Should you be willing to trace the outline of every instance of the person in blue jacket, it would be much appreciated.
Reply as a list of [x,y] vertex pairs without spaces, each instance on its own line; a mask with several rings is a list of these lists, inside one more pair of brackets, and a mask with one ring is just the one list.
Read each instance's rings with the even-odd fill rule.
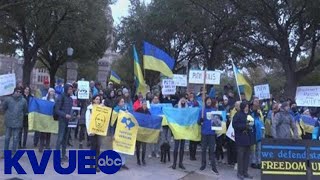
[[215,140],[215,131],[211,129],[212,127],[212,122],[210,117],[207,117],[207,113],[210,112],[215,111],[215,110],[212,106],[212,99],[209,97],[208,96],[205,100],[205,108],[203,113],[203,118],[201,117],[198,123],[200,126],[201,124],[201,136],[202,156],[202,164],[200,168],[201,171],[205,169],[206,167],[206,155],[208,146],[209,146],[210,158],[212,167],[212,171],[216,174],[219,174],[217,169],[216,166],[214,154]]
[[234,115],[232,124],[235,132],[235,140],[237,147],[238,152],[237,157],[238,166],[237,173],[237,177],[241,180],[245,178],[249,179],[253,179],[253,177],[248,174],[249,159],[250,153],[250,149],[251,145],[255,144],[256,140],[256,131],[253,118],[251,116],[249,111],[249,107],[248,103],[245,101],[240,104],[240,111],[239,111]]

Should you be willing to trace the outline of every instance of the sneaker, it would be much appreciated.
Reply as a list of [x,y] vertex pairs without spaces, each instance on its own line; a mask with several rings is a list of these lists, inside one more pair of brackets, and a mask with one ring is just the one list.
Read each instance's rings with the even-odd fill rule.
[[238,179],[240,180],[244,180],[244,176],[243,176],[239,174],[237,174]]
[[156,157],[156,158],[160,158],[160,156],[157,152]]
[[237,171],[237,163],[235,163],[234,168],[235,171]]
[[251,176],[248,174],[247,174],[243,176],[244,178],[249,179],[253,179],[253,176]]
[[184,170],[185,170],[185,166],[184,168],[183,164],[179,164],[179,168],[183,169]]
[[146,164],[145,160],[142,160],[142,165],[145,166]]
[[212,171],[217,175],[219,175],[219,173],[217,169],[216,168],[212,168]]
[[125,170],[129,170],[129,169],[126,165],[122,165],[122,167],[121,168]]
[[205,166],[201,166],[200,169],[200,171],[202,171],[207,167]]
[[152,158],[152,157],[151,153],[149,156],[148,154],[148,158]]
[[141,163],[140,160],[139,162],[138,160],[137,163],[140,167]]

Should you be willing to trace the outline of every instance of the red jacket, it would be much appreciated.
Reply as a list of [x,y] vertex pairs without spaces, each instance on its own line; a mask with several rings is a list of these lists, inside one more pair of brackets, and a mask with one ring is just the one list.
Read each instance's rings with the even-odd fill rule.
[[137,111],[141,106],[142,108],[141,102],[138,100],[140,99],[137,100],[134,102],[133,107],[134,111]]

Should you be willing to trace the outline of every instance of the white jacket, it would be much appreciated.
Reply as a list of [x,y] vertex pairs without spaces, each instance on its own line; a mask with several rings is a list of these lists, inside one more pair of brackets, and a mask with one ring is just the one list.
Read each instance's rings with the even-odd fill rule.
[[85,119],[86,127],[88,135],[92,134],[89,132],[90,120],[93,106],[92,105],[91,103],[87,108],[85,116]]

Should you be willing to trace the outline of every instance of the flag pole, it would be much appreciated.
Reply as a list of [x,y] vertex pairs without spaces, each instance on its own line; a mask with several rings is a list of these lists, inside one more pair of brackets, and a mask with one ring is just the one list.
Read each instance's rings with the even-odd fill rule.
[[234,64],[233,60],[231,60],[233,69],[233,71],[236,81],[237,89],[240,100],[241,102],[242,100],[239,87],[238,82],[236,70],[235,68],[236,68]]
[[205,104],[205,99],[206,85],[206,79],[207,71],[205,68],[204,73],[204,82],[203,86],[202,99],[202,118],[204,118],[204,114]]

